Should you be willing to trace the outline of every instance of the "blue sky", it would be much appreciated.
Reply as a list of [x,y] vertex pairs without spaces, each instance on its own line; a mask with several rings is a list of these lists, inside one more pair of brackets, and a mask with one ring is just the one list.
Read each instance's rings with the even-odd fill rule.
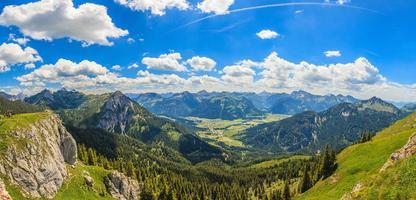
[[[6,44],[0,52],[0,65],[4,70],[0,74],[0,89],[13,93],[20,92],[33,93],[46,87],[54,89],[66,87],[88,92],[105,92],[117,89],[127,92],[158,92],[208,89],[212,90],[288,92],[301,89],[320,94],[334,93],[351,94],[358,97],[365,98],[376,95],[391,100],[416,101],[416,66],[416,15],[414,11],[416,2],[403,0],[393,1],[328,1],[322,0],[311,1],[247,0],[224,1],[214,0],[160,0],[161,5],[166,4],[166,8],[147,5],[141,0],[60,0],[29,1],[25,0],[2,0],[0,4],[0,44]],[[100,13],[87,12],[77,13],[78,21],[62,17],[80,11],[85,4],[106,8]],[[24,50],[29,47],[37,52],[30,51],[16,59],[10,59],[12,53],[10,44],[17,44]],[[41,6],[54,4],[56,8],[72,8],[64,11],[42,11],[33,7],[21,8],[32,2]],[[273,4],[277,6],[236,12],[240,9]],[[268,31],[274,34],[260,37],[260,31]],[[89,31],[91,29],[97,31],[97,35],[89,35]],[[280,7],[276,5],[287,3],[297,4]],[[208,16],[212,17],[195,23],[190,23]],[[16,5],[6,12],[5,6]],[[88,25],[88,19],[99,20]],[[20,41],[21,37],[29,39],[27,43]],[[28,62],[35,65],[24,67]],[[50,78],[45,74],[55,74]],[[324,55],[326,51],[333,56]],[[64,58],[66,62],[57,62]],[[22,12],[18,16],[16,10]],[[191,63],[193,56],[195,63]]]

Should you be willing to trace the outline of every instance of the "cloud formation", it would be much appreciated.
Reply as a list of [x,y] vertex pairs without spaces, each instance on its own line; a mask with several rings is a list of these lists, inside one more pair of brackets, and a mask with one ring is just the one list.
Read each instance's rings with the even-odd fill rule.
[[25,64],[28,66],[25,68],[30,68],[34,66],[33,63],[35,62],[42,61],[42,58],[41,58],[36,50],[30,47],[23,48],[17,44],[11,43],[3,43],[0,47],[0,73],[10,71],[11,67],[12,66],[21,64]]
[[329,51],[325,51],[324,54],[326,57],[339,57],[341,56],[341,52],[337,50],[333,50]]
[[192,70],[195,71],[211,71],[215,69],[216,63],[215,61],[209,58],[205,57],[196,56],[189,59],[186,62],[186,63],[191,66]]
[[81,4],[78,8],[74,7],[72,0],[42,0],[36,2],[20,5],[12,5],[4,7],[3,11],[0,16],[0,25],[7,26],[17,26],[24,35],[36,40],[46,40],[50,41],[54,39],[65,38],[82,42],[84,46],[95,44],[110,46],[114,43],[109,41],[109,38],[118,38],[127,35],[128,31],[119,28],[114,25],[111,18],[107,13],[107,7],[90,3]]
[[[361,98],[368,98],[375,95],[388,100],[416,100],[416,85],[405,85],[390,81],[380,73],[378,69],[365,58],[361,57],[349,63],[337,63],[325,65],[318,65],[306,62],[293,63],[278,56],[277,52],[273,52],[261,61],[243,60],[223,68],[219,76],[198,76],[191,72],[186,75],[174,73],[156,74],[151,71],[154,69],[141,70],[137,73],[137,77],[129,78],[110,71],[105,67],[91,61],[84,61],[77,63],[67,60],[61,59],[55,64],[43,66],[26,75],[17,78],[23,88],[45,86],[49,84],[57,84],[62,87],[80,90],[95,93],[119,90],[126,92],[171,92],[207,90],[212,91],[234,91],[259,92],[263,91],[276,92],[290,92],[296,90],[304,90],[318,94],[338,94],[351,95]],[[179,53],[161,55],[163,61],[167,57],[178,62],[173,65],[178,65],[181,58]],[[160,66],[164,66],[159,59],[156,63]]]
[[265,29],[267,30],[263,30],[257,33],[256,35],[261,39],[273,39],[279,36],[280,35],[276,32],[271,30]]
[[221,15],[228,14],[229,12],[229,7],[234,4],[234,0],[203,0],[203,1],[197,4],[197,8],[201,10],[202,12],[207,13],[213,13],[216,15]]
[[186,67],[179,62],[182,58],[180,53],[171,53],[169,54],[163,54],[158,57],[159,58],[148,57],[144,57],[142,60],[142,64],[146,65],[148,69],[162,70],[169,71],[178,71],[180,72],[187,71]]
[[114,0],[119,4],[125,6],[133,10],[140,11],[145,11],[150,10],[151,14],[161,16],[165,15],[167,9],[170,9],[175,8],[181,10],[187,10],[190,6],[187,0]]

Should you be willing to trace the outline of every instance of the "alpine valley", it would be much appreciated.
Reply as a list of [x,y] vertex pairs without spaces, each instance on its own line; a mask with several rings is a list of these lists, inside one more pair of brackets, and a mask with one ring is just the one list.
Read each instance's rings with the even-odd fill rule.
[[415,197],[416,183],[411,180],[416,174],[411,166],[416,155],[414,137],[415,119],[410,105],[401,109],[376,97],[366,100],[359,100],[350,96],[333,95],[321,96],[300,91],[289,94],[208,92],[159,94],[151,93],[126,95],[119,91],[102,94],[86,94],[73,90],[62,89],[57,91],[45,90],[22,101],[0,97],[0,109],[3,114],[0,120],[0,161],[0,196],[5,199],[211,199],[353,199],[395,196],[406,199]]

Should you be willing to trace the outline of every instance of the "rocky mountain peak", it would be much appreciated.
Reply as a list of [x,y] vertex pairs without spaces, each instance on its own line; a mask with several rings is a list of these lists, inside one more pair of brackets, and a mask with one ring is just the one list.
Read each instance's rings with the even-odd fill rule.
[[385,101],[377,97],[371,97],[373,98],[359,102],[358,105],[361,110],[364,109],[372,109],[372,110],[388,112],[393,113],[397,113],[401,111],[397,108],[397,107],[392,104]]
[[117,91],[111,95],[101,108],[100,114],[99,112],[98,116],[98,120],[97,127],[113,133],[120,133],[124,134],[128,126],[132,121],[135,114],[135,102],[125,95],[119,91]]

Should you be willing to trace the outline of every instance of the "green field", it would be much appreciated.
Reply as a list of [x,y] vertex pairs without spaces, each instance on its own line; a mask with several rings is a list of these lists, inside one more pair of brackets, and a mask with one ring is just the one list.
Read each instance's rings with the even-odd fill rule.
[[309,159],[312,157],[310,156],[300,155],[297,155],[293,156],[285,158],[272,159],[272,160],[265,161],[255,164],[249,167],[251,168],[262,169],[266,168],[270,168],[278,165],[284,162],[286,162],[292,160],[304,160]]
[[236,134],[237,135],[246,129],[254,126],[260,124],[269,122],[278,121],[288,117],[284,115],[275,115],[269,114],[261,118],[247,119],[226,120],[216,119],[207,119],[203,118],[191,117],[185,119],[192,121],[196,124],[196,128],[198,128],[197,135],[214,145],[220,146],[225,145],[232,147],[245,147],[243,143],[235,138]]
[[[297,198],[300,199],[340,199],[343,195],[352,191],[355,185],[359,183],[366,183],[376,185],[380,185],[382,190],[388,188],[389,192],[378,191],[386,196],[378,196],[377,187],[370,187],[366,190],[373,196],[364,199],[392,199],[387,196],[395,193],[393,192],[403,188],[415,188],[415,173],[414,166],[408,165],[415,162],[414,158],[405,161],[384,173],[379,173],[380,169],[389,158],[391,154],[406,144],[410,136],[416,132],[416,114],[414,114],[398,122],[376,135],[371,142],[364,143],[351,146],[342,151],[337,157],[338,168],[332,176],[323,181],[319,182],[311,189]],[[398,173],[409,173],[407,177],[398,177]],[[413,187],[406,186],[405,184],[413,181]],[[402,168],[409,171],[397,171],[397,168]],[[399,191],[404,195],[405,190]],[[395,179],[401,180],[398,183]],[[411,168],[414,170],[407,170]]]

